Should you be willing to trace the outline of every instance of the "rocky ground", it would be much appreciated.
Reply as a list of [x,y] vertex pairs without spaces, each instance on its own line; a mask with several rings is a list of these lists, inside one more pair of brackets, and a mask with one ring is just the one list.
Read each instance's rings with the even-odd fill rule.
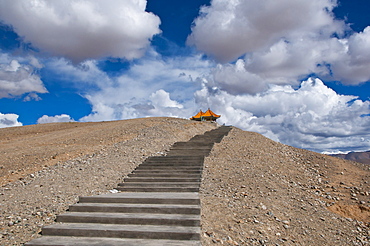
[[108,193],[129,173],[148,156],[161,155],[175,142],[188,140],[193,136],[218,127],[213,123],[204,123],[178,119],[166,118],[148,118],[114,122],[92,123],[62,123],[0,129],[0,146],[2,173],[0,180],[3,185],[0,189],[0,246],[20,245],[38,236],[43,225],[52,224],[58,214],[65,212],[68,206],[77,202],[78,196],[82,196]]
[[[369,166],[307,151],[276,143],[256,133],[241,131],[235,127],[220,144],[216,144],[209,157],[206,158],[201,190],[202,216],[202,245],[369,245],[370,233],[370,173]],[[161,155],[176,141],[186,141],[195,135],[217,127],[215,124],[168,118],[149,118],[124,121],[93,123],[62,123],[0,129],[0,181],[2,185],[0,189],[0,245],[19,245],[39,235],[42,226],[53,222],[57,213],[62,213],[82,195],[92,195],[110,192],[120,181],[148,156]]]
[[214,147],[210,156],[206,159],[201,190],[203,245],[215,245],[219,244],[230,245],[369,245],[370,240],[370,166],[287,146],[270,140],[256,133],[242,131],[234,128],[222,142]]

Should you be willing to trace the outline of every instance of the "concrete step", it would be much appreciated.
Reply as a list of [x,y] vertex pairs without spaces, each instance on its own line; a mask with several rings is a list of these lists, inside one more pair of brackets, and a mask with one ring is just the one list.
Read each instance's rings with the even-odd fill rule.
[[173,178],[169,177],[165,178],[161,177],[131,177],[129,178],[125,178],[124,181],[125,183],[134,182],[154,182],[152,183],[159,182],[200,182],[201,180],[201,178],[179,178]]
[[168,156],[187,155],[190,155],[188,156],[193,155],[204,156],[208,156],[210,152],[210,151],[205,152],[197,151],[185,151],[187,152],[183,151],[174,150],[167,153]]
[[195,156],[178,156],[174,157],[166,156],[155,156],[148,158],[142,163],[151,162],[176,162],[180,163],[187,162],[198,162],[198,161],[202,162],[204,159],[203,157]]
[[117,187],[116,189],[120,191],[129,192],[199,192],[199,186],[193,187],[130,187],[124,186],[126,187]]
[[177,142],[172,145],[172,147],[176,147],[189,146],[199,146],[201,147],[205,146],[209,147],[213,147],[214,143],[207,143],[195,142],[190,141],[186,142]]
[[200,228],[198,227],[165,226],[151,225],[119,225],[101,224],[79,223],[64,223],[60,224],[55,224],[42,228],[42,235],[57,236],[87,237],[123,238],[130,238],[153,239],[189,240],[200,240]]
[[201,182],[129,182],[125,183],[119,183],[118,186],[121,187],[163,187],[199,187],[200,183]]
[[212,146],[208,147],[210,146],[203,146],[195,145],[195,146],[188,144],[190,145],[178,146],[174,147],[176,146],[174,146],[170,148],[170,151],[175,150],[205,150],[210,151],[212,148]]
[[57,216],[57,222],[72,223],[87,223],[110,224],[125,224],[148,225],[155,225],[178,226],[200,226],[200,215],[176,214],[159,214],[137,213],[105,213],[79,212],[69,212]]
[[176,156],[185,156],[189,154],[187,153],[194,153],[194,155],[199,156],[204,153],[208,153],[212,150],[210,149],[171,149],[167,154],[167,156],[174,156],[169,154],[172,153],[177,152]]
[[140,239],[118,238],[109,238],[87,237],[74,237],[52,236],[44,236],[34,240],[25,244],[25,246],[78,246],[124,246],[181,246],[201,246],[200,240],[171,240],[149,239]]
[[79,197],[79,204],[86,203],[117,203],[138,204],[142,203],[143,204],[172,204],[195,205],[200,205],[199,198],[199,194],[194,192],[186,193],[143,193],[138,192],[132,193],[126,192],[124,193],[107,194],[92,196],[83,196]]
[[196,168],[199,169],[203,169],[203,165],[201,164],[195,163],[191,165],[187,165],[171,164],[167,164],[163,163],[165,164],[157,164],[155,165],[147,164],[140,165],[134,170],[138,170],[143,168],[160,169],[164,168],[167,169],[171,169],[175,170],[180,169],[192,169]]
[[158,161],[154,162],[147,162],[143,163],[140,165],[138,166],[184,166],[184,167],[197,165],[198,166],[202,166],[203,164],[204,163],[200,161],[188,162],[183,162],[181,163],[177,162],[165,161],[159,162],[161,161]]
[[197,172],[193,173],[175,172],[170,173],[168,172],[161,172],[155,173],[147,172],[141,171],[143,172],[136,172],[129,174],[128,173],[128,177],[173,177],[171,178],[179,177],[196,178],[200,178],[201,176],[201,172]]
[[201,169],[197,170],[182,170],[178,169],[173,170],[169,169],[155,169],[145,170],[137,169],[139,170],[135,170],[132,172],[136,174],[147,173],[153,173],[151,174],[159,173],[176,174],[184,174],[182,175],[191,174],[199,174],[203,171]]
[[69,209],[70,212],[83,212],[116,213],[142,213],[165,214],[200,214],[200,205],[164,204],[133,204],[111,203],[79,203],[70,206]]
[[201,172],[203,169],[203,167],[187,167],[189,168],[181,167],[162,167],[158,166],[160,167],[141,167],[134,170],[134,172],[139,171],[137,172],[144,171],[154,171],[169,172],[181,172],[196,171]]

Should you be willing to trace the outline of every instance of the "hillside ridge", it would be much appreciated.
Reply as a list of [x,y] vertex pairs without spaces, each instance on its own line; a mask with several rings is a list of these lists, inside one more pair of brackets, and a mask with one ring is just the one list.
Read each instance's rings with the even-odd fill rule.
[[[278,244],[297,245],[364,245],[369,242],[370,203],[369,196],[370,171],[368,166],[277,143],[257,133],[243,131],[234,127],[221,143],[215,145],[205,163],[201,187],[202,219],[202,245],[222,244],[227,245],[274,245]],[[217,124],[170,118],[147,118],[123,121],[92,123],[63,123],[29,126],[5,129],[0,129],[0,151],[7,161],[0,164],[4,183],[0,191],[0,202],[4,208],[1,220],[2,235],[0,245],[19,245],[33,238],[37,237],[42,225],[53,223],[56,215],[62,213],[81,196],[109,193],[129,173],[148,156],[164,155],[174,142],[186,141],[192,137],[218,127]]]

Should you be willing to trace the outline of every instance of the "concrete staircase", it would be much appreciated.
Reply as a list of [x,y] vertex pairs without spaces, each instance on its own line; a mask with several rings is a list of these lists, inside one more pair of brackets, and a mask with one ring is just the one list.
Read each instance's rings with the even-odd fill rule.
[[210,152],[214,143],[222,141],[223,136],[227,135],[231,128],[223,126],[202,135],[197,135],[187,142],[178,142],[174,144],[166,156],[150,157],[137,167],[116,189],[120,191],[119,193],[99,195],[88,197],[80,197],[78,203],[70,206],[68,212],[57,217],[56,224],[45,226],[42,230],[42,237],[32,240],[24,245],[29,246],[51,245],[55,246],[84,245],[136,245],[166,246],[183,245],[200,246],[200,209],[199,190],[204,159]]

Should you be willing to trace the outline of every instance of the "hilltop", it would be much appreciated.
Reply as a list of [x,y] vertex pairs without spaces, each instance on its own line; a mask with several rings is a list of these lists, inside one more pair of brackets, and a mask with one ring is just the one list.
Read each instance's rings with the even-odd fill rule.
[[[202,217],[202,245],[365,245],[369,243],[370,231],[369,166],[284,145],[268,139],[259,134],[234,128],[220,143],[215,145],[209,157],[206,158],[201,189]],[[0,203],[3,209],[1,221],[2,235],[0,245],[19,245],[38,235],[42,225],[53,223],[56,215],[65,211],[69,205],[75,203],[79,196],[107,193],[148,156],[163,155],[174,142],[188,140],[193,136],[215,128],[217,124],[169,118],[148,118],[121,121],[90,123],[59,123],[0,129],[1,177]]]

